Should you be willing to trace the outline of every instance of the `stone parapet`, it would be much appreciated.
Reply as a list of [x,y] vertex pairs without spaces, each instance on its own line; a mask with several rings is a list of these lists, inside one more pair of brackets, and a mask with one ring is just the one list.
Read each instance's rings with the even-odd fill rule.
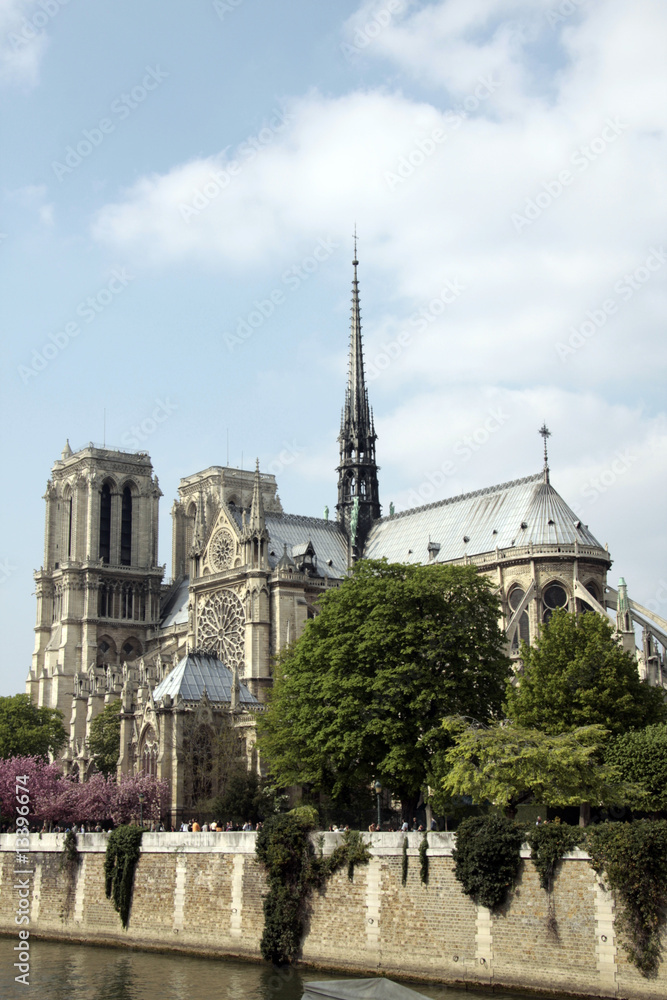
[[[418,853],[423,833],[366,834],[371,853],[370,864],[356,866],[351,881],[345,868],[329,878],[322,892],[312,894],[302,952],[303,963],[363,975],[382,974],[449,983],[538,990],[634,1000],[662,1000],[667,993],[667,969],[662,965],[655,979],[644,979],[628,962],[616,935],[614,896],[590,867],[586,853],[576,850],[564,860],[555,882],[552,900],[558,929],[549,926],[549,901],[525,847],[520,875],[505,905],[494,912],[473,903],[463,892],[453,873],[454,834],[429,832],[429,883],[421,882]],[[0,835],[0,933],[15,935],[19,896],[14,888],[18,866],[28,871],[31,937],[259,959],[266,877],[255,856],[256,834],[251,832],[209,833],[145,833],[136,872],[130,920],[126,930],[105,894],[103,867],[108,834],[78,834],[79,865],[69,869],[61,865],[65,834],[30,835],[30,848],[16,855],[16,835]],[[341,833],[324,833],[322,850],[328,855],[341,840]],[[403,883],[403,843],[408,836],[408,874]]]

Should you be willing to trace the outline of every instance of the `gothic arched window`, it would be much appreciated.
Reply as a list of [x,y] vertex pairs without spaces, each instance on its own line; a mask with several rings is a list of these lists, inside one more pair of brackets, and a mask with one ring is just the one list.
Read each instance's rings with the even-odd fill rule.
[[562,585],[556,581],[547,586],[543,592],[543,620],[546,624],[550,619],[554,611],[558,609],[567,608],[568,600],[567,593]]
[[130,487],[126,486],[123,491],[121,509],[121,556],[120,560],[121,564],[129,566],[131,562],[132,517],[132,495]]
[[[529,643],[530,639],[529,618],[527,610],[523,610],[512,638],[512,652],[518,652],[520,645],[520,640]],[[509,605],[512,612],[516,611],[520,605],[525,595],[525,591],[520,586],[515,586],[510,592],[508,599]]]
[[100,498],[100,515],[99,538],[99,556],[107,565],[110,561],[111,519],[111,491],[108,483],[105,483],[102,488]]

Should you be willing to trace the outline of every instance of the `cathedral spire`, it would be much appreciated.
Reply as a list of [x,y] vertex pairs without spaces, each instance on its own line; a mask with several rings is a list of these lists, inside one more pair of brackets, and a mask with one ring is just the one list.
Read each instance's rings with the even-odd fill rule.
[[547,447],[547,441],[551,434],[546,425],[545,421],[543,424],[538,433],[543,437],[544,447],[544,456],[543,477],[546,484],[550,483],[549,474],[548,456]]
[[204,547],[206,532],[206,514],[203,493],[200,487],[196,508],[194,529],[193,534],[193,554],[197,556],[202,555]]
[[[376,434],[365,381],[358,273],[357,240],[355,228],[354,243],[352,297],[348,374],[339,438],[340,454],[337,513],[338,520],[346,526],[351,543],[351,558],[355,559],[361,554],[366,536],[374,520],[380,517],[380,510],[375,449]],[[353,511],[355,523],[354,539],[351,530]]]
[[253,484],[253,494],[249,525],[251,531],[259,533],[263,532],[265,528],[265,515],[262,495],[260,474],[259,467],[259,460],[257,458]]

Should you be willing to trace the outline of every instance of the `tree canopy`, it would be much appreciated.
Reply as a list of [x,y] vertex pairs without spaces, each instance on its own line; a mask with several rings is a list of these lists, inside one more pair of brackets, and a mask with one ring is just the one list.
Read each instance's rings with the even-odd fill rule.
[[8,759],[15,756],[37,756],[46,758],[51,754],[55,756],[65,744],[67,736],[62,719],[62,713],[57,710],[45,707],[38,707],[33,704],[28,694],[19,694],[0,698],[0,759]]
[[614,636],[611,622],[594,613],[575,615],[559,609],[543,627],[533,646],[522,645],[523,672],[518,685],[508,688],[507,714],[515,724],[556,734],[591,725],[601,725],[613,734],[667,720],[667,705],[663,692],[640,680],[635,659],[623,650]]
[[115,776],[120,752],[120,734],[121,724],[120,717],[121,701],[118,699],[106,705],[102,711],[90,724],[88,742],[90,753],[97,768],[105,777]]
[[468,725],[462,719],[445,719],[443,726],[455,739],[455,744],[444,756],[449,769],[442,780],[442,788],[453,795],[468,795],[476,805],[489,800],[513,817],[519,804],[534,800],[546,806],[563,807],[603,801],[610,804],[623,801],[624,794],[620,786],[620,776],[611,765],[601,766],[599,760],[608,731],[597,725],[582,727],[566,734],[550,735],[539,730],[511,725],[492,725],[487,728]]
[[617,768],[625,780],[632,784],[632,793],[628,795],[627,802],[638,810],[651,813],[667,812],[667,724],[656,724],[643,729],[624,733],[609,743],[605,751],[605,760],[608,764]]
[[322,598],[319,615],[308,622],[300,639],[288,648],[277,665],[276,678],[267,713],[258,720],[260,749],[278,785],[309,784],[337,799],[377,778],[401,798],[405,812],[413,809],[428,776],[430,758],[448,741],[440,722],[445,715],[462,714],[486,721],[500,714],[509,668],[499,624],[498,602],[487,579],[473,568],[447,565],[412,566],[360,560],[349,579]]

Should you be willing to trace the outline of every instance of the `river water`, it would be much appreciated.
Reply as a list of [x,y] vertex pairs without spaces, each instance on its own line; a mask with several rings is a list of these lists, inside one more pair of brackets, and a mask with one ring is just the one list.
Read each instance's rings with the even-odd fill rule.
[[[31,936],[29,986],[14,982],[17,938],[0,937],[0,999],[31,998],[38,1000],[179,1000],[300,1000],[304,982],[313,980],[353,978],[341,974],[310,969],[292,969],[276,970],[266,964],[158,953],[36,940]],[[413,983],[402,979],[403,984],[418,991],[431,1000],[481,1000],[490,996],[489,992]],[[526,994],[493,990],[494,1000],[526,1000]],[[549,994],[540,994],[542,1000],[549,1000]]]

